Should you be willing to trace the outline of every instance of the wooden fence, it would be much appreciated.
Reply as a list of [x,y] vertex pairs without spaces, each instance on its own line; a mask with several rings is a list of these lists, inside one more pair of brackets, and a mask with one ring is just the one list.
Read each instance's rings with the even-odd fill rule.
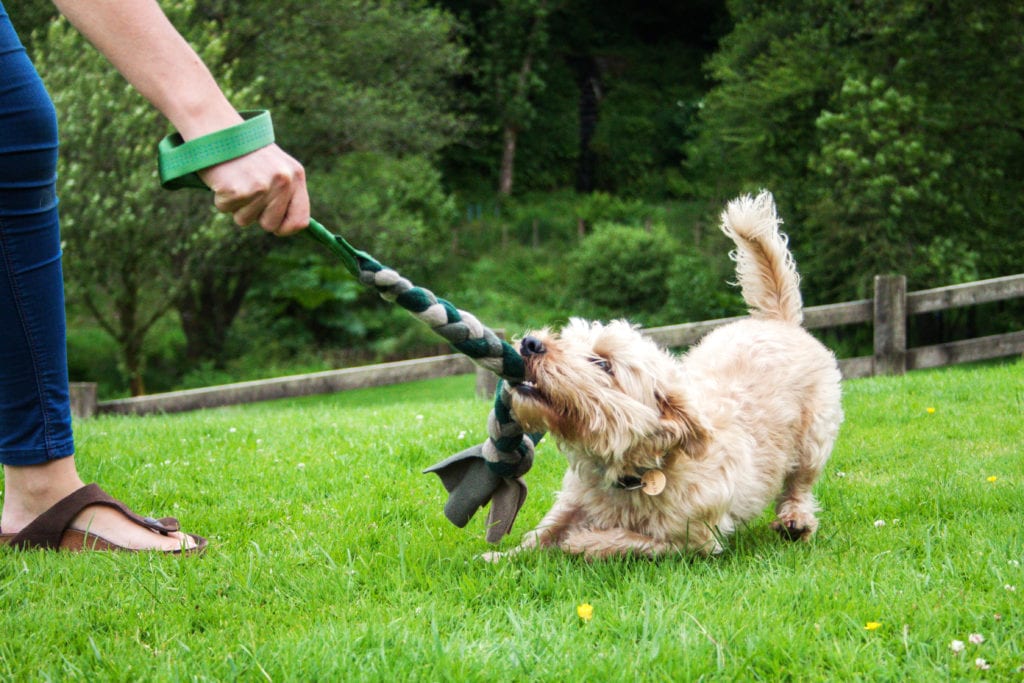
[[[1020,274],[958,285],[907,293],[905,277],[901,275],[877,276],[874,283],[874,298],[806,308],[804,326],[808,329],[819,329],[851,324],[872,322],[874,329],[874,353],[870,356],[840,359],[839,364],[845,379],[880,375],[901,374],[908,370],[929,368],[1014,355],[1024,353],[1024,330],[948,343],[907,349],[907,316],[1017,298],[1024,297],[1024,274]],[[740,318],[728,318],[648,329],[646,333],[664,346],[679,348],[691,345],[710,330]]]
[[[805,308],[805,328],[816,329],[871,322],[874,329],[874,353],[870,356],[839,359],[844,378],[899,374],[905,371],[1024,354],[1024,330],[930,346],[907,348],[907,316],[1024,297],[1024,273],[959,285],[907,293],[905,276],[877,276],[874,285],[874,298]],[[95,383],[72,384],[72,409],[77,417],[88,417],[97,413],[132,414],[167,413],[364,388],[473,372],[476,367],[465,355],[449,355],[272,379],[246,382],[125,399],[97,402]],[[645,333],[663,346],[675,348],[689,347],[712,329],[741,318],[728,318],[646,329]],[[491,372],[478,369],[477,394],[490,397],[496,380]]]

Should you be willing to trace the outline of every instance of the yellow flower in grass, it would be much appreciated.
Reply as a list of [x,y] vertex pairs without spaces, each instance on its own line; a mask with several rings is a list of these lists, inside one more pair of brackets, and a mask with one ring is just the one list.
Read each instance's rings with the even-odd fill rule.
[[995,483],[998,479],[998,477],[993,475],[986,478],[989,483]]
[[933,407],[930,406],[926,408],[926,412],[929,414],[934,414],[936,411],[937,410]]
[[583,603],[577,606],[576,611],[579,618],[588,623],[593,617],[593,606],[588,603]]
[[870,631],[877,630],[882,624],[878,622],[871,621],[866,624],[864,628]]

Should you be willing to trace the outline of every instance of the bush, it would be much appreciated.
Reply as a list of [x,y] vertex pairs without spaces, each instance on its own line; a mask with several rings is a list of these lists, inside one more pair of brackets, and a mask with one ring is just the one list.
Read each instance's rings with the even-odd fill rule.
[[510,337],[526,330],[563,321],[567,317],[560,305],[563,298],[564,277],[560,250],[532,249],[511,244],[498,255],[482,257],[467,267],[456,286],[451,289],[450,298],[455,305],[472,313],[486,325],[493,328],[504,328]]
[[734,276],[731,262],[723,252],[719,258],[710,258],[697,253],[684,253],[676,256],[668,279],[669,299],[657,324],[674,324],[707,320],[745,314],[746,308],[738,287],[728,284]]
[[584,316],[604,319],[622,317],[627,317],[637,322],[645,322],[655,316],[665,305],[669,296],[668,280],[679,245],[660,228],[648,231],[617,224],[602,224],[581,242],[580,247],[569,256],[566,273],[567,295],[574,309]]

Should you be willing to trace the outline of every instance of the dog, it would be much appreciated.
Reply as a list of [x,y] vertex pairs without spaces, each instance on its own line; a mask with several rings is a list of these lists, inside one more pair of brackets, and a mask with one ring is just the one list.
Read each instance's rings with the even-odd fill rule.
[[842,421],[840,374],[834,354],[802,328],[803,313],[798,274],[770,192],[732,200],[722,214],[721,230],[734,241],[737,281],[751,316],[715,329],[681,358],[672,357],[625,320],[604,323],[573,319],[558,333],[547,328],[527,334],[518,344],[527,368],[527,381],[513,389],[511,411],[527,431],[550,431],[569,463],[555,504],[536,529],[525,535],[521,545],[506,553],[487,553],[487,561],[528,549],[555,548],[591,559],[634,554],[653,558],[671,553],[713,555],[723,551],[723,542],[740,524],[757,518],[774,499],[776,516],[772,526],[785,539],[808,540],[816,533],[818,507],[812,489],[828,459]]

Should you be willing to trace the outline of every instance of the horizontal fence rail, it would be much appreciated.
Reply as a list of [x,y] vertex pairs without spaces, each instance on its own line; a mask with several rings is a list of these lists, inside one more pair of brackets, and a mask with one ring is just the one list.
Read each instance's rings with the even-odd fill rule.
[[[876,276],[874,298],[805,308],[804,325],[808,330],[872,322],[874,329],[874,354],[838,360],[844,379],[885,374],[902,374],[908,370],[940,367],[953,364],[1024,354],[1024,330],[924,347],[906,348],[907,317],[914,315],[1024,297],[1024,274],[908,293],[904,275]],[[461,353],[435,357],[172,392],[97,403],[95,383],[72,383],[72,410],[78,418],[98,414],[133,414],[168,413],[365,388],[473,372],[476,366]],[[691,346],[713,329],[743,318],[732,317],[645,329],[644,333],[665,347],[680,348]],[[489,397],[496,381],[492,373],[478,368],[477,394]]]
[[[268,379],[236,383],[129,398],[98,402],[92,412],[102,414],[134,414],[169,413],[288,398],[330,393],[362,388],[377,387],[419,380],[472,373],[476,367],[469,358],[461,354],[448,355]],[[72,386],[73,406],[77,396],[90,393],[89,386]],[[79,414],[88,414],[88,408],[79,408]],[[95,395],[95,384],[90,391]]]
[[[905,277],[897,275],[875,277],[875,298],[805,308],[803,325],[808,329],[820,329],[852,324],[873,322],[875,329],[875,353],[871,356],[840,359],[839,364],[844,378],[864,377],[879,374],[899,374],[907,370],[931,368],[960,363],[1024,354],[1024,330],[931,346],[906,349],[906,316],[1024,297],[1024,273],[957,285],[905,293]],[[681,348],[694,344],[712,329],[740,319],[733,317],[721,319],[650,328],[644,332],[663,346]]]

